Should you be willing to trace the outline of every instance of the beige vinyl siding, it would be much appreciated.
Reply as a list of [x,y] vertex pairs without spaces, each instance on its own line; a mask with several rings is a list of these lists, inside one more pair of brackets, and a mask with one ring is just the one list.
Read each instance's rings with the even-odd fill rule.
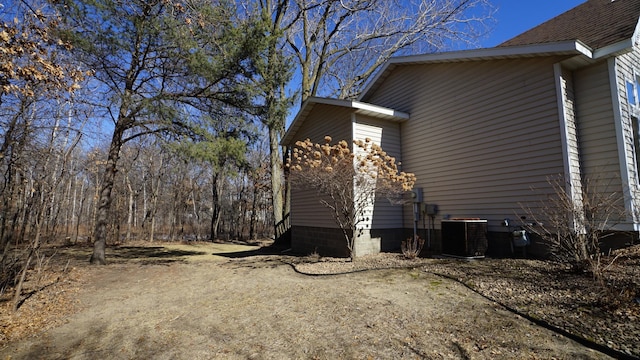
[[[551,190],[547,178],[563,175],[564,170],[553,64],[560,58],[533,58],[529,59],[417,65],[400,67],[392,73],[380,89],[363,100],[410,113],[412,117],[401,126],[403,145],[403,170],[416,173],[418,180],[416,186],[424,188],[424,202],[438,204],[441,216],[482,218],[489,220],[489,230],[500,230],[500,220],[523,215],[522,205],[536,208]],[[405,216],[405,226],[411,226],[411,217]]]
[[571,197],[577,204],[581,204],[583,200],[582,193],[582,175],[580,165],[580,152],[577,131],[577,124],[575,104],[575,94],[573,80],[573,73],[559,64],[557,64],[558,72],[558,100],[561,107],[559,114],[562,116],[561,124],[564,128],[565,140],[566,163],[565,173],[568,177],[565,189],[570,193]]
[[640,223],[638,205],[640,203],[640,174],[638,174],[638,150],[635,146],[640,142],[636,139],[639,135],[634,128],[638,129],[637,118],[633,116],[630,104],[629,105],[626,82],[636,83],[636,76],[640,75],[640,49],[637,45],[631,52],[620,56],[616,59],[616,87],[618,104],[614,103],[618,110],[622,129],[624,136],[625,157],[628,168],[628,178],[625,182],[629,187],[629,192],[627,193],[626,206],[629,213],[629,220]]
[[595,65],[574,71],[574,79],[576,98],[576,112],[578,123],[578,134],[581,152],[581,157],[583,176],[583,182],[587,182],[591,190],[623,193],[618,143],[613,111],[609,72],[607,62],[604,61]]
[[313,109],[300,128],[296,133],[296,140],[304,140],[308,137],[312,142],[319,143],[324,143],[324,138],[327,134],[332,137],[334,143],[340,140],[352,141],[352,128],[351,109],[345,107],[323,104],[319,103],[314,105]]
[[620,108],[623,119],[630,119],[632,116],[630,107],[628,101],[628,95],[626,92],[626,81],[635,82],[635,75],[640,75],[640,47],[636,46],[632,52],[620,56],[616,59],[616,63],[618,72],[617,77],[617,83],[620,102]]
[[[577,131],[575,101],[575,96],[572,73],[566,69],[562,69],[562,87],[564,111],[565,120],[567,128],[567,148],[569,160],[569,170],[573,179],[580,180],[581,176],[580,166],[579,147]],[[571,184],[574,186],[581,186],[579,180],[577,183]]]
[[633,116],[628,100],[628,96],[626,86],[626,81],[635,82],[635,77],[640,75],[640,48],[636,46],[633,51],[624,55],[620,56],[616,59],[617,78],[617,89],[619,101],[619,107],[621,119],[625,133],[625,141],[628,146],[629,153],[627,155],[629,166],[633,172],[630,177],[629,182],[637,186],[640,181],[637,168],[634,150],[634,137],[638,135],[634,133],[632,121],[637,121]]
[[[321,104],[315,104],[313,110],[303,124],[296,134],[296,140],[304,140],[308,138],[315,143],[324,143],[324,138],[327,134],[333,138],[332,144],[341,140],[352,141],[351,133],[352,129],[351,110],[347,108]],[[306,226],[315,227],[338,228],[328,209],[319,202],[318,194],[311,190],[304,190],[292,186],[291,207],[291,222],[292,226]]]
[[[400,129],[399,123],[375,119],[358,115],[354,127],[354,139],[361,140],[370,139],[375,143],[381,146],[384,151],[391,156],[395,157],[399,161],[401,160]],[[397,205],[393,205],[385,198],[376,198],[375,204],[369,209],[365,216],[369,219],[359,225],[365,229],[381,229],[398,228],[402,227],[402,218],[403,210],[401,206]]]

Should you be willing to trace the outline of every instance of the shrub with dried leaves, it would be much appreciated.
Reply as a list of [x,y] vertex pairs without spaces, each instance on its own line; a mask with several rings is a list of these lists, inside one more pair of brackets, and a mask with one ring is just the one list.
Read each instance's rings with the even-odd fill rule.
[[331,145],[332,138],[326,135],[324,144],[313,143],[310,139],[296,142],[287,166],[291,169],[290,178],[293,187],[316,191],[322,204],[330,211],[335,222],[342,231],[351,259],[354,254],[354,246],[361,224],[369,220],[367,213],[372,207],[377,196],[386,198],[395,203],[402,203],[403,194],[413,188],[416,178],[414,174],[399,171],[396,160],[370,139],[354,141],[353,152],[345,139]]

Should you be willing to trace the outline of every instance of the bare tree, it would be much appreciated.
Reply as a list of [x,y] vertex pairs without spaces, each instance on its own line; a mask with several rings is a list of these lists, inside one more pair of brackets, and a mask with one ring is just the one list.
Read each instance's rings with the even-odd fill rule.
[[[116,172],[121,149],[125,143],[140,136],[189,132],[196,120],[191,115],[199,111],[199,99],[242,108],[250,103],[243,81],[251,74],[248,62],[259,34],[252,31],[250,24],[234,23],[234,9],[226,6],[226,2],[217,3],[194,1],[184,3],[155,0],[137,0],[126,3],[103,0],[99,2],[71,0],[54,4],[63,16],[67,30],[62,35],[76,46],[76,52],[94,72],[103,94],[97,94],[108,102],[95,101],[103,108],[105,117],[113,122],[114,129],[111,138],[100,192],[94,236],[94,251],[90,262],[94,264],[105,264],[105,247]],[[235,27],[246,26],[245,31],[234,31]]]
[[268,218],[264,209],[267,207],[265,201],[267,193],[269,189],[269,164],[267,155],[263,146],[257,145],[249,155],[249,164],[248,175],[252,188],[250,218],[249,239],[255,240],[259,231],[259,218],[265,219]]
[[65,188],[62,184],[68,181],[71,155],[80,138],[82,124],[78,127],[75,122],[80,117],[72,117],[69,105],[84,75],[67,55],[65,43],[59,43],[60,47],[55,45],[52,35],[57,29],[58,17],[46,13],[44,3],[34,2],[16,2],[10,9],[0,8],[0,105],[0,171],[3,176],[0,186],[0,293],[9,285],[14,285],[14,310],[21,304],[22,287],[31,264],[47,234],[54,234],[58,229]]
[[[39,124],[41,133],[45,133],[45,129],[51,132],[47,136],[25,139],[29,146],[23,152],[24,159],[20,163],[29,186],[25,192],[21,222],[21,236],[29,239],[26,243],[26,252],[20,273],[15,285],[14,302],[14,310],[16,310],[21,302],[21,291],[28,270],[34,258],[38,256],[45,233],[55,233],[59,208],[58,204],[62,195],[62,189],[60,185],[66,179],[72,152],[76,148],[81,136],[81,132],[74,132],[68,127],[62,132],[60,112],[54,118],[51,126],[46,126],[49,120],[46,116],[41,120],[33,121],[32,125]],[[36,119],[40,106],[32,106],[31,112]],[[43,112],[47,113],[51,110],[45,106]],[[46,105],[46,103],[35,102],[39,105]],[[26,231],[30,224],[28,238]],[[5,253],[1,261],[4,262]]]
[[[21,216],[13,216],[18,210],[16,200],[20,199],[19,192],[22,185],[21,173],[27,173],[26,163],[20,163],[27,159],[25,151],[36,137],[42,135],[41,129],[49,129],[53,125],[42,122],[52,116],[42,116],[47,101],[53,99],[63,104],[73,91],[77,90],[84,75],[67,55],[66,50],[69,44],[62,42],[60,47],[52,46],[53,34],[57,29],[59,18],[52,14],[46,13],[45,3],[34,1],[32,2],[16,2],[10,7],[0,8],[0,94],[0,128],[2,135],[0,142],[0,167],[4,176],[0,189],[2,219],[0,225],[0,247],[4,248],[10,235],[17,227],[16,222]],[[55,105],[46,109],[57,113]],[[26,208],[21,213],[26,216]],[[55,132],[51,136],[56,137]]]
[[137,175],[141,180],[140,190],[142,199],[140,227],[143,234],[143,239],[153,242],[156,236],[157,220],[159,209],[159,199],[161,195],[161,188],[166,181],[166,175],[168,168],[165,163],[168,156],[165,151],[154,142],[145,146],[142,152],[141,159],[140,174]]

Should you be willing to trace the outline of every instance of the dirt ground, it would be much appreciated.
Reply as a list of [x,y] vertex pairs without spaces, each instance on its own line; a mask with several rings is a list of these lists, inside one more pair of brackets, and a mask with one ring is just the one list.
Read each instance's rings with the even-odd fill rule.
[[[222,244],[199,244],[156,247],[123,246],[109,251],[110,264],[103,267],[86,266],[89,249],[74,247],[58,249],[56,256],[71,261],[63,280],[46,289],[55,292],[43,300],[35,296],[24,302],[22,318],[42,318],[41,332],[11,336],[18,315],[6,314],[6,304],[2,304],[4,341],[0,343],[0,359],[339,359],[604,359],[608,357],[520,317],[457,282],[428,272],[418,262],[414,268],[372,270],[325,276],[310,276],[299,272],[309,260],[277,255],[254,255],[256,247]],[[65,304],[62,316],[47,318],[44,308],[34,308],[35,303],[49,302],[54,311],[57,303]]]

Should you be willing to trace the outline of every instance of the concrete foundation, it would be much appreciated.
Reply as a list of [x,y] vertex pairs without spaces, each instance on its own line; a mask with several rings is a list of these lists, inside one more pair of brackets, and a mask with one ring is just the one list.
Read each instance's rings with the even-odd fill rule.
[[[301,226],[293,226],[291,245],[294,252],[301,254],[310,254],[316,252],[322,256],[348,257],[349,255],[344,236],[340,229],[332,228],[311,227]],[[398,251],[400,248],[401,241],[405,239],[406,229],[376,229],[372,230],[361,230],[355,242],[354,251],[354,256],[361,256],[383,252]]]
[[[346,241],[340,229],[315,227],[293,226],[291,231],[292,235],[291,245],[294,252],[299,254],[306,255],[316,252],[321,256],[348,257],[349,253],[346,245]],[[361,231],[355,245],[355,256],[362,256],[382,252],[399,252],[401,248],[401,242],[413,237],[413,229],[400,228],[396,229],[378,229]],[[485,256],[494,258],[517,257],[523,257],[544,259],[549,257],[549,249],[542,239],[534,234],[529,234],[531,244],[526,247],[526,253],[516,247],[512,254],[510,243],[510,232],[487,232],[488,247]],[[442,254],[442,238],[440,229],[434,230],[418,229],[418,235],[426,241],[420,256],[427,257]],[[611,250],[638,243],[638,233],[617,232],[604,237],[602,248],[605,253]]]

